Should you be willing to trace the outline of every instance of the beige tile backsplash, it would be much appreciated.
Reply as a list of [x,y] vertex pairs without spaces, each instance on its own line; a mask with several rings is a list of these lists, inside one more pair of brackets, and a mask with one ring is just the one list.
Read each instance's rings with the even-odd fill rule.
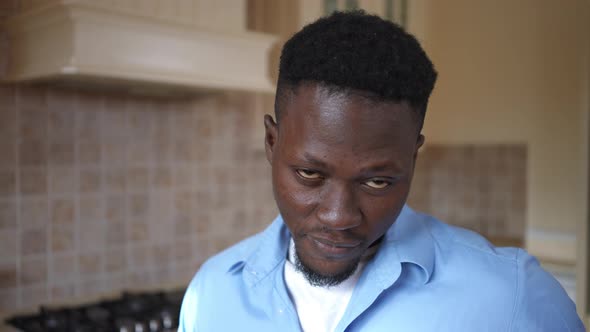
[[222,93],[183,100],[161,100],[144,97],[79,92],[43,87],[0,85],[0,310],[9,310],[85,296],[94,296],[129,288],[186,283],[202,262],[212,254],[265,227],[276,214],[262,144],[254,145],[254,121],[262,121],[261,111],[253,108],[255,95],[240,93]]
[[[270,183],[269,171],[255,121],[262,121],[262,110],[256,108],[255,95],[240,93],[222,93],[184,100],[164,100],[108,94],[93,94],[43,87],[0,85],[0,311],[86,296],[94,296],[133,287],[147,287],[173,283],[186,283],[201,263],[212,254],[265,227],[276,214]],[[524,226],[526,148],[521,146],[431,146],[420,153],[410,202],[413,206],[456,224],[468,227],[490,236],[522,237]]]
[[435,145],[426,146],[419,154],[409,201],[414,208],[431,214],[449,223],[471,229],[501,243],[522,244],[524,239],[526,200],[526,164],[527,152],[526,145],[517,144],[503,145]]
[[[113,292],[128,288],[187,282],[198,267],[208,256],[265,227],[276,214],[269,178],[269,168],[262,152],[262,110],[256,108],[256,95],[229,93],[204,96],[190,100],[174,101],[96,93],[82,93],[52,88],[0,85],[0,311],[31,307],[41,304]],[[412,206],[449,222],[476,230],[491,238],[523,238],[526,192],[526,147],[521,145],[478,145],[464,146],[430,145],[420,153],[409,201]],[[0,1],[0,19],[18,9],[18,1]],[[6,38],[0,33],[0,51],[7,48]],[[0,55],[0,72],[8,64]]]

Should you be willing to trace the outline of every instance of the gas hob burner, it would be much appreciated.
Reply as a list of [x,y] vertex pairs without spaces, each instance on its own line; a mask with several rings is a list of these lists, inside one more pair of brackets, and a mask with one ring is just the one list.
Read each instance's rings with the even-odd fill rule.
[[120,297],[94,303],[90,303],[75,307],[49,308],[42,306],[38,313],[11,317],[5,321],[23,332],[141,332],[162,332],[175,331],[178,326],[179,315],[184,289],[170,291],[148,292],[123,292]]

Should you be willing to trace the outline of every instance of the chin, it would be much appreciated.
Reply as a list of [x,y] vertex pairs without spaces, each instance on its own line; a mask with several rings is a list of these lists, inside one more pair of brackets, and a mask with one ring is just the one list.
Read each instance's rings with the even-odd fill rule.
[[360,258],[358,259],[339,260],[335,260],[311,259],[309,262],[307,261],[302,262],[317,273],[322,275],[329,276],[337,275],[354,268],[359,264]]
[[360,258],[351,260],[324,260],[315,258],[308,261],[307,259],[296,254],[296,268],[303,273],[310,284],[315,286],[326,287],[334,286],[339,284],[350,277],[356,270],[360,262]]

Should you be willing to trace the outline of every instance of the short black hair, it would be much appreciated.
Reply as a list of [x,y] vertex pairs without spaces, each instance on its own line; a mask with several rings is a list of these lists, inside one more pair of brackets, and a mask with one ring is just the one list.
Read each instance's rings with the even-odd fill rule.
[[321,83],[332,90],[343,91],[358,91],[376,101],[408,102],[416,113],[420,129],[423,123],[429,97],[434,87],[437,75],[432,63],[416,39],[395,23],[383,19],[375,15],[370,15],[361,10],[342,12],[335,12],[329,16],[321,18],[305,27],[290,38],[283,47],[280,58],[279,71],[275,104],[275,117],[279,122],[281,105],[287,92],[307,83]]

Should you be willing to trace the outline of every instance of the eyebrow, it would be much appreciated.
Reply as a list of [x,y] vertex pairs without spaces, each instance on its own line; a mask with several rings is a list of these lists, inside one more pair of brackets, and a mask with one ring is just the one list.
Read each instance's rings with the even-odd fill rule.
[[372,166],[368,167],[364,167],[360,169],[360,172],[363,173],[377,172],[384,171],[398,171],[398,167],[390,163],[382,163]]
[[328,164],[318,159],[312,155],[306,152],[304,152],[303,155],[303,159],[308,163],[316,165],[322,168],[329,168]]
[[[402,173],[402,167],[398,167],[398,165],[393,164],[389,162],[382,162],[368,167],[364,167],[360,169],[359,173],[364,174],[377,172],[388,171],[392,171],[398,173]],[[320,168],[327,169],[332,168],[328,164],[312,155],[306,152],[304,152],[302,156],[306,163],[312,164]]]

